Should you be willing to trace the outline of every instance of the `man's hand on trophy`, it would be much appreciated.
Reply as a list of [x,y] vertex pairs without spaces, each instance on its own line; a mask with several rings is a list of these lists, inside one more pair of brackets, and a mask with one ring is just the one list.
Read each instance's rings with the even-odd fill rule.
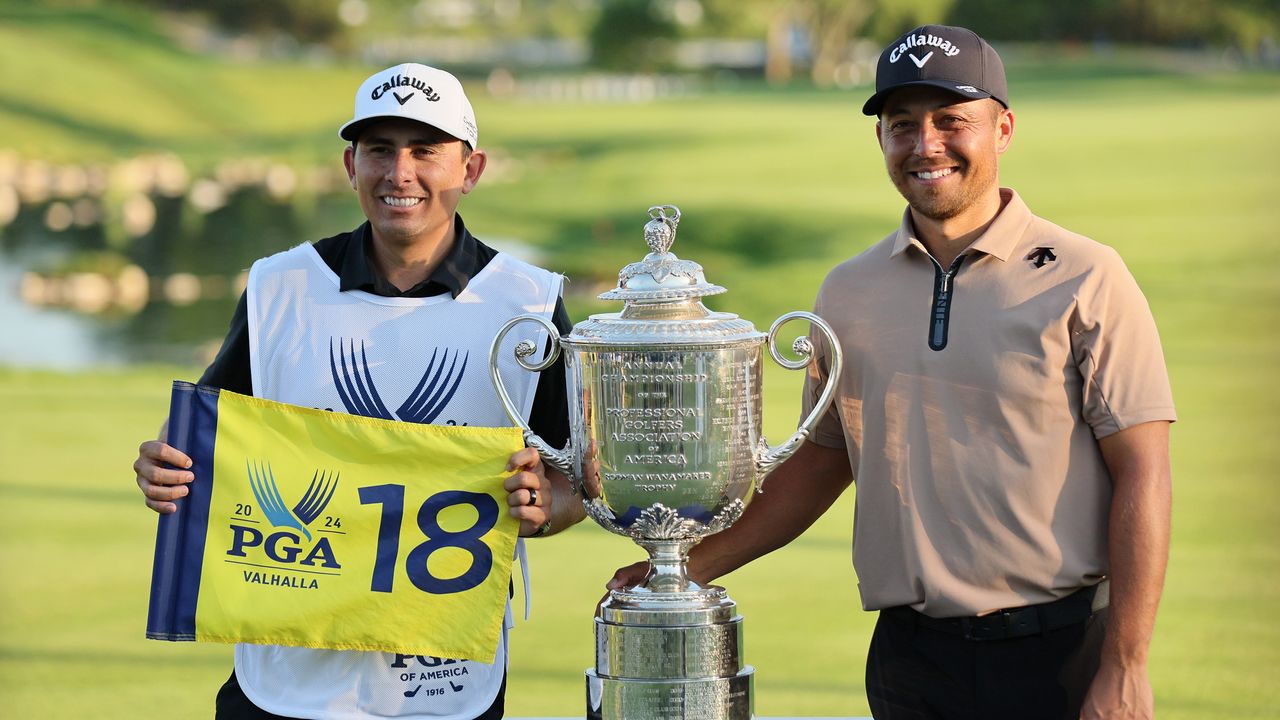
[[516,471],[504,483],[504,488],[508,493],[509,514],[520,521],[519,535],[523,537],[539,536],[546,533],[550,526],[553,498],[551,483],[546,476],[545,468],[537,451],[532,448],[525,448],[511,455],[507,467],[507,471]]
[[619,569],[606,585],[606,591],[597,603],[594,615],[599,618],[603,604],[610,598],[612,591],[629,589],[638,585],[646,579],[651,569],[650,563],[645,559]]
[[615,573],[605,586],[610,591],[624,589],[636,586],[644,581],[650,570],[650,563],[646,560],[637,562],[619,569]]

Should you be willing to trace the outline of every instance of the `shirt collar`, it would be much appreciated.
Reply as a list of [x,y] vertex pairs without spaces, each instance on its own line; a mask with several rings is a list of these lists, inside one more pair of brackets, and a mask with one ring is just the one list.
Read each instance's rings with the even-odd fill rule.
[[353,232],[343,257],[339,274],[341,291],[361,290],[385,297],[432,297],[447,292],[456,298],[480,269],[477,247],[478,242],[467,229],[461,216],[455,213],[455,237],[449,251],[428,278],[403,292],[390,283],[372,260],[372,241],[371,224],[367,221]]
[[[984,233],[973,241],[963,254],[974,252],[981,252],[1003,261],[1007,261],[1032,219],[1030,210],[1015,191],[1009,188],[1000,188],[1002,207],[994,220]],[[904,212],[902,222],[895,236],[891,257],[901,254],[909,246],[915,246],[923,252],[927,252],[925,245],[916,237],[909,207]]]

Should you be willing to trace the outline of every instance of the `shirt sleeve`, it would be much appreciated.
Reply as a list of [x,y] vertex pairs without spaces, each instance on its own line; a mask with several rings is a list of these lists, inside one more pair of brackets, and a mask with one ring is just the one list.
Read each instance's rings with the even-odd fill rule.
[[1116,253],[1112,251],[1099,263],[1093,278],[1082,288],[1072,322],[1072,350],[1082,378],[1082,415],[1098,439],[1129,427],[1151,421],[1174,421],[1176,417],[1170,384],[1157,328],[1148,304],[1135,280]]
[[[563,449],[569,438],[569,425],[564,353],[561,352],[555,363],[540,372],[529,420],[530,428],[552,447]],[[558,298],[553,315],[553,323],[562,336],[572,332],[572,325],[562,299]]]
[[245,395],[252,395],[252,388],[246,294],[242,293],[232,317],[229,328],[221,347],[211,364],[207,367],[200,379],[199,384],[218,388]]

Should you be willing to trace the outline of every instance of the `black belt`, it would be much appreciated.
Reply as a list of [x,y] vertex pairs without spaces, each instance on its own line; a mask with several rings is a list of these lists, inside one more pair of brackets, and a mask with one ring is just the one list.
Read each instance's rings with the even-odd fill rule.
[[942,618],[934,618],[923,614],[908,606],[898,606],[884,609],[880,612],[888,617],[912,623],[916,626],[977,641],[1008,639],[1045,633],[1082,622],[1091,616],[1096,586],[1090,586],[1054,601],[1041,604],[1001,610],[981,616]]

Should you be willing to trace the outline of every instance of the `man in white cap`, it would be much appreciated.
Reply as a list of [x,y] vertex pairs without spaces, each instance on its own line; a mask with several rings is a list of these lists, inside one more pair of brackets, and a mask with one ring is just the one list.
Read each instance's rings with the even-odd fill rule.
[[[1176,416],[1155,323],[1138,286],[1113,250],[1034,216],[1015,191],[999,186],[998,158],[1010,146],[1014,125],[1001,58],[989,44],[965,28],[933,25],[913,29],[884,49],[865,114],[877,117],[876,132],[890,179],[908,203],[900,228],[830,273],[818,294],[816,312],[830,323],[843,348],[843,373],[830,378],[821,337],[803,399],[806,414],[826,382],[836,382],[836,400],[807,443],[776,472],[736,525],[693,548],[688,573],[707,582],[789,542],[813,523],[854,480],[857,488],[853,548],[862,606],[880,612],[867,659],[866,690],[876,720],[1150,718],[1154,706],[1146,662],[1167,560],[1170,506],[1169,424]],[[647,569],[635,565],[618,571],[609,588],[634,584]]]
[[[199,383],[288,403],[401,421],[440,424],[498,426],[511,424],[492,393],[487,364],[489,345],[501,325],[516,314],[540,312],[565,333],[572,329],[560,298],[561,277],[487,247],[470,233],[456,209],[462,196],[476,187],[487,164],[471,104],[455,76],[435,68],[409,63],[388,68],[369,77],[356,92],[354,116],[339,132],[348,142],[343,162],[367,221],[355,230],[299,246],[255,263],[221,350]],[[501,718],[504,705],[509,610],[493,663],[398,654],[239,644],[233,673],[216,697],[216,718],[234,720],[284,717],[341,720],[372,718]],[[565,477],[543,466],[533,449],[513,454],[506,486],[511,515],[520,520],[520,536],[536,537],[560,531],[582,518],[581,504],[570,497]],[[544,371],[506,380],[508,390],[537,434],[559,447],[567,438],[567,401],[562,361]],[[161,514],[174,512],[194,478],[189,457],[165,443],[162,439],[142,443],[134,469],[147,505]]]

